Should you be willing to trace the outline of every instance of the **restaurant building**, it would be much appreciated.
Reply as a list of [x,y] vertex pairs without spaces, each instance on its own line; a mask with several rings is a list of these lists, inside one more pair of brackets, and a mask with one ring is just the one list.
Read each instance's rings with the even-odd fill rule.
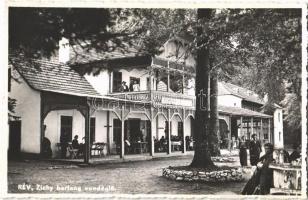
[[[45,137],[51,142],[52,158],[60,157],[61,152],[61,134],[68,134],[70,142],[77,134],[80,142],[88,146],[83,154],[87,163],[98,144],[103,145],[107,155],[118,155],[122,158],[129,154],[147,154],[151,156],[161,153],[171,154],[177,151],[185,154],[187,150],[193,150],[194,131],[193,127],[195,104],[194,77],[195,71],[195,60],[185,49],[186,42],[180,38],[173,38],[165,43],[164,51],[160,56],[152,57],[141,53],[129,47],[124,53],[116,50],[112,52],[83,51],[75,46],[73,52],[66,39],[61,40],[58,58],[35,60],[27,62],[20,56],[10,54],[10,77],[9,98],[16,99],[15,118],[10,119],[10,151],[27,153],[39,155],[43,149],[42,142]],[[233,84],[219,81],[218,88],[218,104],[220,129],[219,134],[221,148],[229,149],[236,148],[238,138],[244,135],[248,140],[254,132],[262,142],[272,142],[277,149],[283,147],[283,135],[282,108],[276,105],[272,116],[261,112],[265,102],[254,92]],[[127,90],[123,89],[123,81],[127,86]]]

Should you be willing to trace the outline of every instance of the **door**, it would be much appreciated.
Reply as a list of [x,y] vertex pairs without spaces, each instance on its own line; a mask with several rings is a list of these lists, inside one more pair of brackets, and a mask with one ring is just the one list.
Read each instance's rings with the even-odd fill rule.
[[73,117],[71,116],[61,116],[61,122],[60,135],[61,133],[60,137],[60,141],[62,137],[63,140],[62,142],[68,142],[72,141],[72,125]]
[[129,127],[130,137],[130,141],[135,141],[142,140],[143,142],[143,136],[141,136],[141,132],[140,127],[141,120],[139,119],[129,119]]
[[9,124],[9,148],[8,153],[9,159],[16,159],[18,158],[20,153],[21,137],[21,121],[10,121]]
[[113,85],[112,89],[113,87],[113,92],[119,92],[121,87],[122,77],[122,72],[115,72],[117,71],[113,72]]

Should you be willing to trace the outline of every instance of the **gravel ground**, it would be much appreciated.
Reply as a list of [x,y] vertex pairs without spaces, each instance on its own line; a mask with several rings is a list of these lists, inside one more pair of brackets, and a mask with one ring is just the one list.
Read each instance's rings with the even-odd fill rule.
[[[211,184],[203,183],[199,183],[179,182],[168,180],[162,177],[162,167],[186,165],[190,164],[193,156],[180,156],[182,157],[165,158],[161,158],[148,161],[139,161],[126,163],[106,164],[91,166],[81,166],[41,161],[9,161],[8,166],[8,192],[11,193],[109,193],[144,194],[239,194],[246,181],[238,183]],[[240,162],[236,161],[235,163],[216,163],[219,165],[238,166]],[[247,173],[244,179],[248,179],[250,173]]]

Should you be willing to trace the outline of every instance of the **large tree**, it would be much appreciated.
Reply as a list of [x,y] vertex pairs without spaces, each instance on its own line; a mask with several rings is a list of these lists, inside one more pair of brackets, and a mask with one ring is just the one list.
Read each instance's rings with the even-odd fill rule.
[[208,98],[210,94],[208,89],[209,85],[210,74],[210,51],[209,46],[205,45],[208,41],[207,34],[204,29],[203,23],[207,23],[208,20],[210,20],[213,14],[213,9],[198,9],[197,13],[199,26],[197,28],[197,35],[199,38],[197,49],[196,72],[196,81],[195,85],[196,101],[196,107],[194,124],[195,136],[195,141],[196,143],[195,148],[195,152],[193,160],[191,164],[192,167],[199,167],[210,168],[214,166],[214,165],[211,159],[210,154],[208,142],[209,138],[209,125],[209,106]]

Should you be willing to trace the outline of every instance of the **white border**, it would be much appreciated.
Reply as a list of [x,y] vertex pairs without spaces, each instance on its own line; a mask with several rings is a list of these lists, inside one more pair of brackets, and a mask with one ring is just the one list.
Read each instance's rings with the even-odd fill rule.
[[[116,0],[113,1],[109,0],[10,0],[0,1],[0,25],[0,32],[2,36],[0,42],[1,46],[0,51],[1,64],[0,79],[1,108],[0,127],[3,132],[0,151],[1,160],[0,169],[0,196],[19,198],[25,198],[29,197],[36,198],[48,197],[57,198],[74,198],[78,197],[89,198],[123,198],[127,197],[134,198],[145,198],[144,194],[133,195],[93,194],[7,194],[7,155],[8,139],[6,133],[8,133],[7,114],[7,68],[8,62],[7,58],[8,52],[8,29],[7,25],[8,19],[8,6],[33,7],[87,7],[91,8],[98,7],[104,7],[109,8],[113,7],[132,8],[198,8],[202,7],[215,8],[302,8],[302,139],[303,143],[302,148],[303,155],[302,172],[302,198],[306,197],[306,181],[307,175],[305,157],[306,159],[307,137],[306,133],[307,125],[306,112],[307,100],[307,73],[306,69],[307,59],[307,5],[305,1],[295,0],[274,0],[270,1],[264,0],[207,0],[191,1],[187,4],[187,0]],[[258,199],[262,198],[269,199],[293,199],[293,197],[287,196],[231,196],[225,195],[223,196],[217,195],[186,195],[177,196],[171,195],[148,195],[145,197],[153,199],[169,198],[198,199],[202,198],[213,199]],[[295,200],[300,197],[294,197]]]

